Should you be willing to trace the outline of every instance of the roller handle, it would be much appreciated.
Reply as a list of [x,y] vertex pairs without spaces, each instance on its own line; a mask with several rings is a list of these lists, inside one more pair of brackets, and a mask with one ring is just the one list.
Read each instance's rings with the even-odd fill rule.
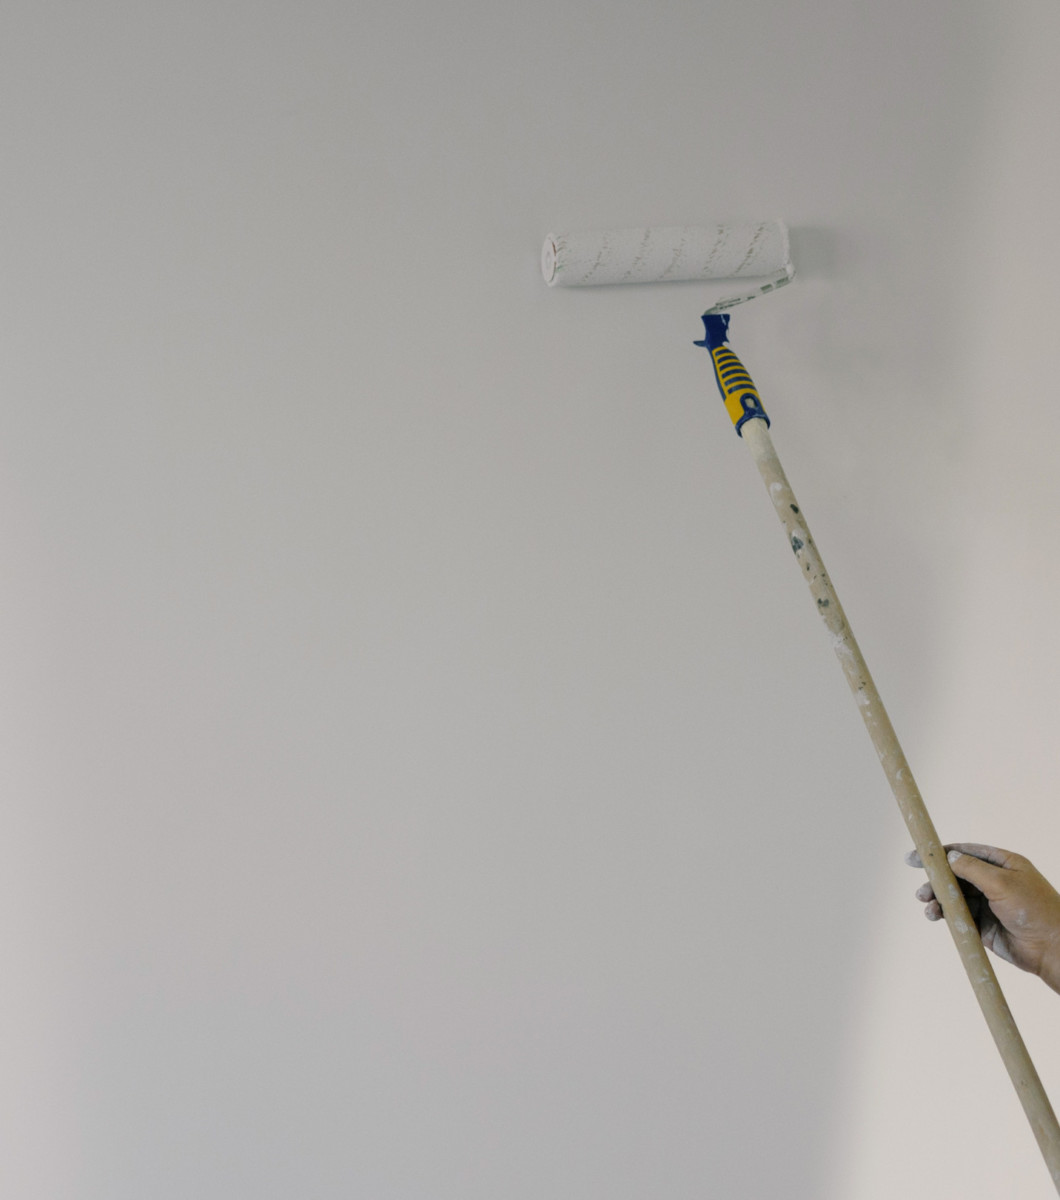
[[738,434],[742,437],[743,426],[750,420],[760,419],[768,426],[770,422],[753,381],[741,362],[726,344],[730,316],[711,311],[703,315],[705,330],[704,339],[694,343],[709,350],[714,368],[716,382],[727,410]]
[[[1057,1190],[1060,1195],[1060,1127],[999,984],[962,891],[949,866],[946,855],[879,694],[775,450],[764,413],[753,410],[761,402],[746,370],[724,345],[729,317],[709,314],[703,318],[707,329],[704,340],[696,343],[710,350],[723,401],[735,426],[752,454],[820,615],[915,846],[921,858],[979,1004],[1015,1088]],[[730,354],[718,366],[721,352]]]

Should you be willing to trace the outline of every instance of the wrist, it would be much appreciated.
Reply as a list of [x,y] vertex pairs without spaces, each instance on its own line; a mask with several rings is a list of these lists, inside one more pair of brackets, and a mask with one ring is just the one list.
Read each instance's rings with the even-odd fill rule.
[[1060,993],[1060,943],[1060,939],[1054,938],[1052,942],[1043,955],[1038,973],[1041,979],[1056,992]]

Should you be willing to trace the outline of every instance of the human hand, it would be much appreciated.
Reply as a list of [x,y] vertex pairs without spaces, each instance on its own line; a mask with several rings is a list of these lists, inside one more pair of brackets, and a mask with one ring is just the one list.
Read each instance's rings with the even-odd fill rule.
[[[1028,860],[1020,855],[991,846],[971,843],[956,843],[945,846],[951,870],[959,880],[984,945],[1000,957],[1022,969],[1038,975],[1053,989],[1060,992],[1060,895]],[[916,897],[925,903],[925,916],[934,922],[942,917],[942,909],[929,881],[916,890]],[[920,858],[915,850],[905,857],[909,866],[922,867]]]

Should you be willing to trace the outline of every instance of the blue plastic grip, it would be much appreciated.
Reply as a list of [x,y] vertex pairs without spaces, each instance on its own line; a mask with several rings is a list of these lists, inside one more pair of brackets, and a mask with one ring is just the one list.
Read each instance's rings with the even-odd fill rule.
[[703,315],[702,319],[705,327],[704,339],[693,343],[711,351],[723,345],[727,340],[727,334],[730,318],[729,314],[721,314],[710,312]]

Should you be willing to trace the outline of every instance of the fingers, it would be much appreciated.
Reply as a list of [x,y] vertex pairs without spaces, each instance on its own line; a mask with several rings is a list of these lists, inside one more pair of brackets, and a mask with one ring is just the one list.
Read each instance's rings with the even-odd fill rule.
[[[1001,868],[1014,869],[1021,860],[1021,856],[1000,848],[980,843],[949,843],[943,847],[947,852],[952,863],[952,852],[956,851],[960,854],[973,857]],[[923,863],[917,850],[913,849],[905,855],[905,861],[910,867],[923,868]]]
[[[993,862],[954,847],[947,853],[947,858],[954,875],[978,888],[988,900],[997,899],[1003,895],[1011,877],[1011,871]],[[1008,859],[1013,856],[991,847],[979,847],[989,850]]]
[[925,904],[924,914],[925,918],[933,922],[942,919],[943,915],[941,906],[935,897],[931,883],[929,881],[922,884],[916,891],[915,895],[917,899]]
[[[984,872],[995,872],[999,877],[1005,873],[1002,868],[992,864],[1016,857],[998,848],[977,843],[951,843],[945,847],[948,861],[961,884],[974,919],[978,922],[977,914],[981,900],[980,892],[996,889],[997,880],[992,880],[996,888],[982,888],[981,883]],[[943,918],[944,914],[930,881],[926,881],[916,890],[915,897],[925,905],[924,914],[926,919],[934,922]],[[914,849],[905,856],[905,860],[910,866],[922,868],[922,861],[918,852]]]
[[975,843],[949,843],[945,847],[952,862],[952,852],[956,851],[963,855],[970,856],[1002,868],[1012,867],[1012,860],[1021,857],[1009,851],[988,845]]
[[[960,883],[973,917],[978,925],[984,904],[1004,903],[1012,894],[1012,887],[1036,874],[1030,862],[1021,856],[997,847],[980,843],[951,843],[945,846],[949,866]],[[917,899],[925,904],[925,916],[930,920],[938,920],[943,914],[930,882],[921,885],[916,894]],[[922,867],[922,859],[916,850],[906,855],[906,862],[913,867]]]

